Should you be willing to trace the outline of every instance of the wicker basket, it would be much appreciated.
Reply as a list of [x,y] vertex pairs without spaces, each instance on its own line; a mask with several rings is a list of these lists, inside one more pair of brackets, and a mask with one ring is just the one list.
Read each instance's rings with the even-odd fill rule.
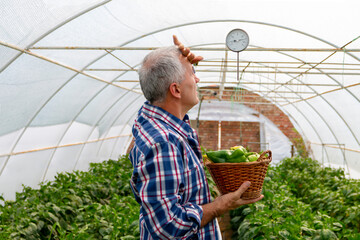
[[[261,194],[263,182],[268,168],[269,163],[272,161],[272,155],[270,150],[268,150],[263,152],[260,156],[257,161],[253,162],[229,163],[213,163],[205,160],[205,164],[215,182],[217,187],[222,194],[235,191],[239,188],[242,183],[246,181],[250,181],[251,183],[250,187],[245,191],[241,198],[244,199],[251,199],[259,197]],[[268,157],[264,156],[268,153]]]

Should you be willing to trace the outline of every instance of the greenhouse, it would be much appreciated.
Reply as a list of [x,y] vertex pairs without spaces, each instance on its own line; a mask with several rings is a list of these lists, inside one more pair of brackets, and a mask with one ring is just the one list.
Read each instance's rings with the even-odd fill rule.
[[[133,168],[127,155],[133,147],[133,124],[146,99],[141,88],[138,73],[145,56],[156,49],[173,45],[173,34],[193,53],[204,58],[193,66],[198,78],[197,91],[199,102],[187,112],[192,127],[199,135],[199,143],[203,151],[215,151],[241,145],[254,152],[270,150],[272,159],[263,184],[264,199],[254,204],[242,206],[219,218],[222,239],[277,239],[360,239],[360,62],[359,1],[351,0],[278,1],[250,0],[147,1],[95,0],[58,1],[41,0],[25,1],[3,0],[0,7],[0,239],[139,239],[139,208],[129,184]],[[248,37],[248,44],[243,50],[233,51],[226,40],[232,30],[244,30]],[[213,199],[221,195],[205,167]]]

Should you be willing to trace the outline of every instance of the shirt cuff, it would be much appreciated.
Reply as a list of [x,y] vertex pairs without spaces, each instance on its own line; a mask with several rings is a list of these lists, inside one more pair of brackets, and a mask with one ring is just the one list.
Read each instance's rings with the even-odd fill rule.
[[201,225],[201,221],[203,214],[203,210],[201,206],[199,205],[194,204],[190,203],[188,203],[184,206],[186,210],[187,217],[193,221],[197,224],[197,227],[195,231],[193,232],[197,232]]

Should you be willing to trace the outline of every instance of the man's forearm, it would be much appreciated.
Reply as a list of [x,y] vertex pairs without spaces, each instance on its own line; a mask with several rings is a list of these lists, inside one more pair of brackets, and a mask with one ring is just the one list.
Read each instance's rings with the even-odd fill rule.
[[220,216],[224,213],[227,212],[218,208],[220,207],[217,206],[217,202],[213,202],[203,205],[202,206],[203,212],[203,216],[201,220],[201,228],[203,227],[215,218]]

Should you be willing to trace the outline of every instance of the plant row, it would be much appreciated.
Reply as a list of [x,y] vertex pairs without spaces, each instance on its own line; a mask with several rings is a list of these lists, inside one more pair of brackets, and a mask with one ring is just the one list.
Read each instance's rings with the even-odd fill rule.
[[23,191],[16,194],[16,201],[5,201],[0,207],[0,239],[116,239],[139,239],[138,223],[139,207],[133,197],[129,183],[132,166],[126,155],[121,157],[118,161],[111,160],[100,163],[92,163],[88,172],[77,171],[70,173],[61,173],[56,176],[54,181],[42,183],[37,190],[29,187],[24,187]]
[[318,162],[308,158],[303,159],[299,158],[287,158],[282,161],[278,168],[282,178],[286,180],[295,196],[307,203],[311,204],[313,211],[320,210],[343,222],[347,228],[356,229],[360,232],[360,181],[347,178],[343,170],[344,169],[335,169],[327,167],[322,168]]
[[231,222],[234,233],[234,239],[360,239],[359,220],[360,215],[358,210],[360,206],[358,197],[360,181],[346,179],[342,170],[337,170],[329,168],[321,168],[317,162],[308,158],[286,158],[278,166],[270,167],[264,182],[263,189],[264,199],[254,204],[241,207],[231,212]]

